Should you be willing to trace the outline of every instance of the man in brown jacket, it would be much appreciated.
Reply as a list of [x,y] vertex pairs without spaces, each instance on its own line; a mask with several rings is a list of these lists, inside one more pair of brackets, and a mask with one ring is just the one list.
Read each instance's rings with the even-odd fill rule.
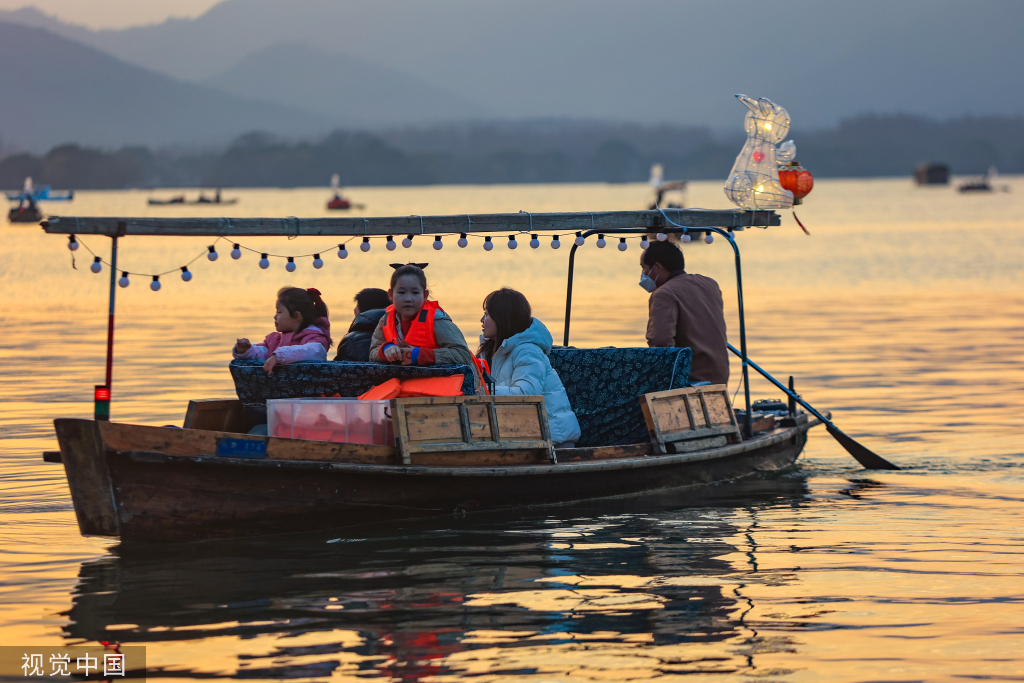
[[727,384],[729,376],[729,364],[726,327],[722,295],[719,287],[713,279],[700,275],[686,273],[684,257],[678,246],[668,241],[653,242],[641,255],[641,287],[652,292],[649,301],[649,318],[646,336],[649,347],[690,347],[693,353],[690,382],[706,381],[714,384]]

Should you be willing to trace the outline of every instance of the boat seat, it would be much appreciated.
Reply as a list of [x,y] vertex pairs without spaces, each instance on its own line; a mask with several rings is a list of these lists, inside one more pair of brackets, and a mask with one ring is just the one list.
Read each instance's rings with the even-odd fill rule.
[[581,438],[575,443],[579,447],[618,445],[647,442],[650,438],[638,398],[646,393],[688,387],[693,353],[690,348],[613,348],[583,349],[556,347],[549,354],[550,362],[562,381],[581,428]]
[[265,405],[266,399],[331,396],[354,397],[391,378],[405,379],[448,376],[460,373],[464,375],[463,392],[468,395],[475,392],[475,379],[473,370],[465,365],[408,366],[340,361],[307,361],[277,366],[272,377],[263,372],[263,360],[232,360],[229,366],[239,400],[247,406]]

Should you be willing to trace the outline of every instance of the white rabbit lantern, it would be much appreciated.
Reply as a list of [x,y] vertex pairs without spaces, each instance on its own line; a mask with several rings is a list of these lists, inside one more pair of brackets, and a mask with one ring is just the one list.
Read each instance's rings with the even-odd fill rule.
[[754,210],[791,208],[794,200],[793,194],[781,186],[778,171],[778,163],[791,161],[797,153],[792,139],[776,148],[776,144],[784,139],[790,128],[790,117],[785,109],[764,98],[756,100],[744,95],[735,96],[750,109],[745,118],[745,130],[749,138],[737,158],[724,188],[725,193],[732,202],[744,209]]

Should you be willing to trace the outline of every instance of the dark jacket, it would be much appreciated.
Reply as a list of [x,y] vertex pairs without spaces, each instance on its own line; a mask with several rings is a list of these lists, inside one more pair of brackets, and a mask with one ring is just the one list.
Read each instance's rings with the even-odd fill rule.
[[650,347],[690,347],[693,351],[690,382],[706,381],[716,384],[728,384],[729,362],[722,294],[716,282],[705,276],[676,271],[670,275],[670,279],[656,289],[649,298],[649,318],[646,337]]
[[370,345],[374,332],[386,309],[381,308],[363,312],[353,321],[348,332],[338,344],[338,352],[335,360],[342,361],[368,362]]

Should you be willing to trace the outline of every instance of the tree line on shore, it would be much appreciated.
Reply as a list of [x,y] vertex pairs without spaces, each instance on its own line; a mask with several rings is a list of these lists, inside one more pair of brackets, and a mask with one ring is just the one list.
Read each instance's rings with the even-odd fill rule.
[[[663,164],[666,178],[687,180],[724,179],[743,143],[743,136],[719,136],[704,128],[548,121],[540,122],[463,124],[372,133],[337,131],[315,141],[291,141],[256,132],[241,136],[221,150],[185,151],[131,146],[116,150],[91,149],[74,144],[59,145],[45,154],[11,153],[0,160],[0,188],[19,189],[25,177],[64,189],[110,189],[160,187],[293,187],[326,185],[332,174],[338,173],[344,186],[585,182],[645,182],[652,164]],[[932,160],[947,163],[957,174],[977,174],[995,165],[1004,173],[1024,173],[1024,117],[971,117],[942,122],[909,115],[867,116],[847,120],[834,129],[794,133],[800,162],[818,177],[908,176],[916,164]]]

